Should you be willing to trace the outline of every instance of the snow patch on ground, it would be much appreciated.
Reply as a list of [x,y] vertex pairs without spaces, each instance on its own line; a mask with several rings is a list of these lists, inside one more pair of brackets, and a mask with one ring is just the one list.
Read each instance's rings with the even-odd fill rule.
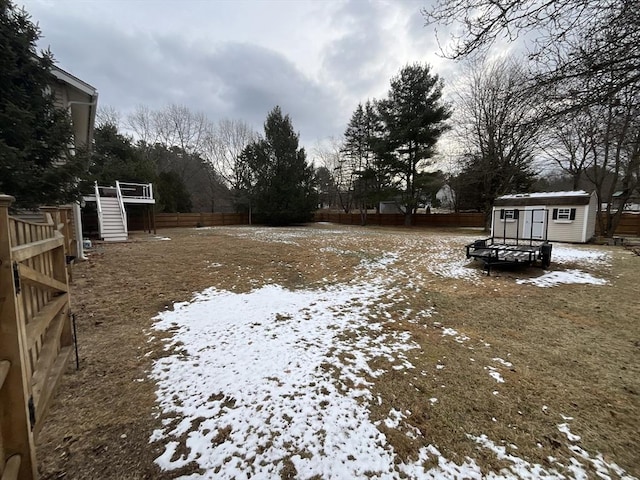
[[453,328],[445,327],[442,331],[442,336],[450,336],[454,337],[455,341],[459,343],[463,343],[471,338],[464,334],[461,334]]
[[500,373],[495,367],[488,366],[484,369],[489,371],[489,375],[498,383],[505,383],[504,379]]
[[[277,476],[284,458],[289,457],[302,478],[317,475],[335,478],[359,478],[368,470],[387,477],[395,469],[392,452],[384,436],[368,419],[367,402],[371,400],[370,381],[383,372],[370,370],[368,359],[382,356],[406,364],[402,352],[415,348],[408,335],[384,333],[366,318],[368,305],[385,292],[381,285],[369,283],[314,291],[291,291],[272,285],[244,294],[209,289],[196,296],[193,302],[176,304],[173,311],[164,312],[156,317],[155,329],[174,331],[169,345],[178,351],[154,363],[152,376],[158,383],[158,401],[168,421],[164,429],[154,432],[152,440],[167,440],[164,453],[156,461],[163,470],[173,470],[194,462],[208,472],[220,469],[218,474],[209,473],[201,478],[234,478],[242,473],[267,477]],[[186,454],[176,455],[181,441],[186,444]],[[310,458],[297,456],[298,451],[310,452]]]
[[567,438],[570,442],[576,442],[580,440],[581,440],[581,436],[571,433],[568,423],[562,423],[557,426],[560,432],[565,434]]
[[552,262],[561,264],[572,263],[580,264],[586,266],[591,266],[595,265],[604,266],[611,266],[611,257],[609,253],[604,251],[593,250],[588,247],[580,247],[558,244],[554,243],[552,249]]
[[515,283],[522,284],[529,284],[540,287],[552,287],[561,284],[581,284],[604,285],[608,284],[607,280],[595,277],[589,273],[574,269],[570,269],[563,271],[556,271],[546,272],[539,277],[526,279],[517,279]]
[[514,365],[510,362],[504,360],[504,359],[497,357],[493,357],[492,360],[503,365],[503,366],[511,368]]
[[325,228],[311,228],[299,227],[295,228],[287,227],[269,227],[240,228],[226,227],[224,233],[240,237],[250,237],[260,241],[280,243],[295,245],[300,245],[296,240],[313,236],[328,236],[345,235],[344,230],[331,229]]
[[[401,259],[441,277],[483,281],[480,270],[463,268],[465,238],[410,241],[399,235],[395,252],[380,252],[379,258],[361,262],[358,283],[336,285],[320,289],[292,291],[272,284],[248,293],[235,293],[212,288],[196,295],[192,301],[174,305],[174,310],[162,312],[155,319],[155,328],[173,334],[166,344],[169,356],[156,360],[150,376],[158,383],[157,398],[163,427],[155,431],[149,441],[162,443],[164,451],[155,461],[166,472],[193,464],[202,470],[184,479],[278,478],[287,464],[296,468],[296,478],[396,479],[401,478],[487,478],[472,458],[461,458],[459,464],[449,460],[416,428],[408,424],[411,413],[386,406],[389,413],[375,424],[370,418],[370,404],[383,405],[383,399],[371,393],[372,382],[387,370],[410,370],[414,367],[406,356],[417,348],[409,333],[392,333],[383,327],[386,322],[424,322],[433,311],[398,310],[405,298],[397,277],[404,273],[393,265]],[[594,457],[579,446],[567,423],[557,426],[567,437],[573,457],[565,466],[556,459],[548,466],[535,465],[515,455],[516,446],[499,446],[485,435],[469,436],[485,454],[494,455],[507,463],[508,467],[488,475],[492,479],[588,477],[594,467],[600,477],[632,478],[616,464],[606,462],[598,452]],[[345,234],[343,230],[326,229],[244,229],[229,230],[229,234],[294,244],[300,236]],[[401,461],[378,427],[383,425],[423,444],[416,461]],[[560,262],[606,265],[610,260],[605,253],[553,246]],[[466,335],[433,321],[433,326],[467,346],[471,343]],[[429,277],[416,274],[414,287],[420,292]],[[487,366],[488,373],[499,383],[504,382],[498,368]],[[327,246],[325,250],[340,254],[355,254],[359,252]],[[427,395],[424,400],[438,409],[438,397]],[[511,363],[497,357],[491,359],[502,367],[512,367]],[[378,366],[384,358],[389,366],[371,368],[374,357]],[[431,261],[431,252],[441,252],[440,261]],[[423,256],[406,253],[419,251],[416,246],[428,252]]]
[[446,278],[457,279],[461,279],[473,281],[481,279],[481,274],[476,267],[468,268],[469,261],[466,257],[464,245],[470,242],[469,237],[448,237],[446,238],[433,239],[427,248],[429,257],[429,261],[427,267],[428,271],[435,275]]

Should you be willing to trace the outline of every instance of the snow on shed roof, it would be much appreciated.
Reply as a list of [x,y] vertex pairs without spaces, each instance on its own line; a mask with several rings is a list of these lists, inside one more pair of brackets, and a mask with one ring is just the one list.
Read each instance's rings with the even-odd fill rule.
[[579,205],[588,204],[591,198],[591,194],[583,190],[577,191],[542,192],[506,195],[496,198],[494,206],[521,206],[544,205]]

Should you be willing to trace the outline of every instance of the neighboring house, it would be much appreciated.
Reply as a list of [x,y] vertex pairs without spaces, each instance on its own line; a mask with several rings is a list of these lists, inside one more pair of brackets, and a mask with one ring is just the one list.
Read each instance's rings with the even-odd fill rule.
[[[93,139],[98,96],[98,92],[94,87],[56,66],[52,66],[52,74],[57,79],[52,87],[56,100],[56,104],[60,107],[68,110],[71,118],[74,138],[73,143],[74,151],[84,146],[91,146]],[[80,204],[72,204],[76,243],[76,256],[80,259],[84,259],[81,215]]]
[[56,100],[56,104],[60,107],[68,110],[70,114],[72,122],[74,138],[74,148],[92,144],[94,130],[98,96],[98,92],[94,87],[56,66],[53,66],[52,73],[56,80],[56,84],[52,86]]
[[[634,212],[640,211],[640,189],[637,188],[632,191],[631,195],[623,206],[620,199],[625,191],[618,191],[613,194],[613,204],[612,206],[615,211],[621,208],[625,211]],[[606,210],[606,204],[605,207]]]
[[379,204],[379,210],[381,214],[404,214],[404,210],[397,201],[380,201]]
[[[73,154],[80,148],[92,144],[97,105],[98,93],[94,87],[56,66],[53,66],[51,72],[56,80],[50,87],[55,97],[55,103],[57,107],[68,111],[71,119],[73,135],[73,143],[70,148]],[[84,258],[81,211],[79,202],[71,205],[75,240],[74,245],[67,254],[83,260]],[[17,216],[23,220],[38,222],[44,221],[45,215],[43,211],[23,210],[18,212]],[[62,158],[59,162],[65,162]]]
[[499,237],[581,243],[587,243],[595,234],[596,218],[598,207],[596,194],[583,191],[569,191],[567,192],[552,192],[506,195],[497,198],[494,203],[492,218],[492,236]]
[[449,184],[444,184],[437,192],[435,196],[440,203],[440,208],[450,210],[454,210],[455,206],[455,192]]

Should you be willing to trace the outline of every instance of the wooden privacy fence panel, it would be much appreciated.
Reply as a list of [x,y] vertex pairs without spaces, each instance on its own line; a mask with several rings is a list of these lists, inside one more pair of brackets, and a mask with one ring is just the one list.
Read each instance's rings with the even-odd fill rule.
[[165,228],[188,227],[186,228],[199,226],[203,227],[212,226],[239,225],[244,225],[248,224],[248,214],[224,213],[157,213],[155,216],[155,226],[159,229]]
[[[481,213],[453,213],[449,214],[415,214],[412,218],[412,225],[422,227],[484,227],[484,215]],[[319,222],[326,222],[351,225],[361,225],[361,217],[359,213],[316,212],[314,216],[314,221]],[[366,225],[393,226],[403,226],[405,221],[405,214],[386,214],[368,213],[366,219]]]
[[[166,228],[207,226],[248,225],[248,214],[220,213],[156,213],[155,218],[156,228]],[[484,215],[480,213],[447,213],[415,214],[411,225],[419,227],[484,227]],[[314,215],[313,221],[352,225],[361,225],[361,218],[359,213],[346,213],[317,211]],[[624,213],[615,234],[640,236],[640,214]],[[388,226],[404,226],[404,214],[384,214],[368,213],[367,218],[367,225]],[[143,218],[133,215],[129,217],[130,230],[145,230]],[[91,224],[92,219],[88,217],[83,217],[83,222],[87,225]]]
[[68,241],[61,232],[71,228],[64,211],[48,211],[48,224],[39,224],[9,217],[8,208],[13,198],[0,194],[0,381],[0,477],[28,479],[36,477],[35,439],[41,427],[56,386],[67,364],[73,348],[65,249]]
[[[155,213],[155,226],[159,229],[181,227],[185,228],[234,225],[247,225],[249,221],[247,214],[237,213]],[[484,227],[484,217],[482,213],[453,213],[449,214],[414,214],[412,225],[423,227]],[[359,213],[320,212],[314,214],[313,222],[327,222],[350,225],[361,225],[361,218]],[[367,218],[367,225],[390,226],[404,226],[404,214],[382,214],[368,213]],[[128,220],[130,230],[145,230],[142,217],[132,216]],[[86,223],[92,219],[82,219]]]
[[[623,213],[621,216],[619,226],[616,228],[615,235],[640,236],[640,213]],[[596,222],[596,226],[597,234],[600,235],[599,226],[598,222]]]
[[60,207],[41,207],[40,210],[51,215],[53,221],[57,229],[63,236],[65,243],[65,249],[66,255],[77,258],[77,242],[73,209],[71,206],[62,206]]

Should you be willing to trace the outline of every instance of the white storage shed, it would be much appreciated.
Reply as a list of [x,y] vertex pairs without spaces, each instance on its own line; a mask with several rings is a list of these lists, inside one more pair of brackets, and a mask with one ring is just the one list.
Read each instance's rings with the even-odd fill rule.
[[494,202],[491,233],[493,237],[514,238],[579,243],[586,243],[595,235],[596,219],[598,205],[596,194],[583,191],[569,191],[567,192],[548,192],[506,195],[497,198]]

